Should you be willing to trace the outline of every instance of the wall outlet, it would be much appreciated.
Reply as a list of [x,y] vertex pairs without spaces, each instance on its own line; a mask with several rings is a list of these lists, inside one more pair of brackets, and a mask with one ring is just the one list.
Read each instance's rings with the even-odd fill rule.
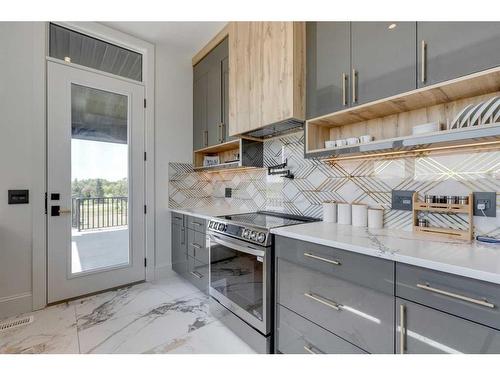
[[413,197],[414,191],[398,190],[392,190],[392,203],[391,208],[395,210],[399,210],[412,211],[413,205]]
[[473,192],[473,215],[477,216],[496,217],[496,192]]
[[232,188],[227,188],[226,186],[225,191],[225,197],[227,198],[231,198],[232,196]]

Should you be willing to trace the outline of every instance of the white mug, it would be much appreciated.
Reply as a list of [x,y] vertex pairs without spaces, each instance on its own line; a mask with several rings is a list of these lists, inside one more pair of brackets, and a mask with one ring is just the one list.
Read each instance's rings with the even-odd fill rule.
[[344,139],[340,139],[336,140],[336,146],[339,147],[345,146],[347,145],[347,141]]
[[368,143],[372,141],[373,140],[373,136],[371,135],[363,135],[359,137],[360,143]]
[[359,139],[354,137],[350,138],[347,139],[347,144],[350,145],[355,145],[359,143]]

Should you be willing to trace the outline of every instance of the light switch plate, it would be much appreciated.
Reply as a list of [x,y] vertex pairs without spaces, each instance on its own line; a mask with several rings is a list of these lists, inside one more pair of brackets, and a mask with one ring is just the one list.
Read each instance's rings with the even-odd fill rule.
[[232,188],[227,188],[226,186],[225,191],[225,197],[227,198],[231,198],[232,196]]
[[392,201],[391,208],[395,210],[399,210],[412,211],[413,205],[413,197],[414,191],[400,190],[392,190]]
[[[473,216],[477,216],[496,217],[496,192],[473,192]],[[478,204],[482,204],[480,203],[485,204],[485,209],[481,210],[478,209]]]

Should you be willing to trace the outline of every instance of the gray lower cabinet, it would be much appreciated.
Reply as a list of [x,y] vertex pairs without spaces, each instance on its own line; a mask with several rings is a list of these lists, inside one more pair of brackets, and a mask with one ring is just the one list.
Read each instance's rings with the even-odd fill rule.
[[407,354],[464,353],[469,354],[492,353],[500,353],[500,332],[491,328],[412,302],[397,298],[396,303],[397,316],[396,352],[402,354]]
[[399,22],[395,23],[385,22],[351,22],[351,29],[351,83],[351,105],[358,105],[416,89],[416,52],[415,48],[416,30],[416,22]]
[[285,354],[327,354],[331,353],[340,354],[362,354],[366,352],[304,318],[283,306],[277,304],[276,319],[277,334],[276,336],[277,340],[276,345],[278,352]]
[[[333,276],[308,268],[300,266],[283,259],[278,258],[277,265],[277,303],[289,309],[369,353],[394,353],[394,296],[385,294]],[[356,269],[351,270],[354,276],[358,274]]]
[[186,274],[187,270],[187,236],[186,229],[184,225],[184,216],[176,213],[172,213],[171,238],[171,246],[172,268],[174,271],[182,275]]
[[418,77],[418,86],[421,87],[456,78],[476,72],[499,66],[500,62],[500,22],[417,22]]
[[350,22],[307,22],[306,27],[306,88],[307,92],[306,99],[306,110],[308,119],[317,117],[337,111],[349,106],[349,99],[350,87],[349,83],[350,71]]
[[206,221],[200,218],[172,213],[172,269],[202,291],[208,293],[209,252],[207,246],[205,229]]

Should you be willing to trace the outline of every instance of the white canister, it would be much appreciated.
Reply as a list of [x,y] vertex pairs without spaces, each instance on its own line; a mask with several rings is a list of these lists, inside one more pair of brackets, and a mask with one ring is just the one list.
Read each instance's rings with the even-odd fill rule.
[[368,222],[368,206],[363,204],[353,204],[352,207],[352,225],[358,227],[366,227]]
[[345,203],[340,203],[337,205],[338,209],[338,224],[342,224],[349,225],[351,224],[351,219],[352,215],[351,210],[351,204]]
[[372,229],[379,229],[383,228],[383,220],[384,210],[379,208],[370,208],[368,211],[368,227]]
[[323,205],[323,221],[325,222],[336,223],[337,221],[337,206],[336,202],[324,202]]

